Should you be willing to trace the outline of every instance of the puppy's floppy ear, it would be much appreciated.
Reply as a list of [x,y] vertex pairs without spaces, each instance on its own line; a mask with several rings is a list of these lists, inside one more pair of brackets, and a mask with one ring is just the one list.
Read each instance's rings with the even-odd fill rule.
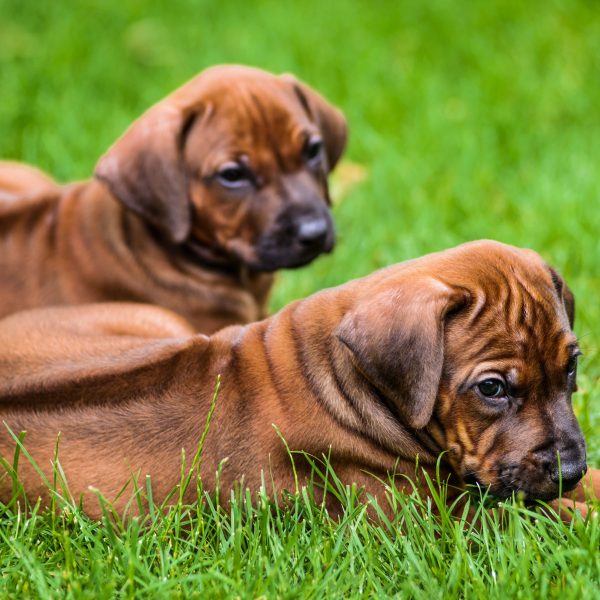
[[307,85],[299,81],[292,75],[285,74],[280,77],[291,86],[296,96],[311,119],[318,125],[323,137],[328,166],[328,172],[332,170],[339,160],[346,146],[348,131],[346,119],[341,111],[329,103],[319,94]]
[[404,286],[382,291],[370,299],[362,301],[356,308],[344,317],[336,332],[337,336],[351,351],[354,365],[381,394],[393,404],[404,423],[415,429],[423,428],[431,418],[441,379],[444,360],[444,328],[447,314],[465,305],[469,298],[468,291],[461,289],[454,289],[431,277],[423,277]]
[[183,161],[183,148],[186,136],[194,121],[197,113],[186,111],[162,101],[136,120],[129,128],[100,159],[95,170],[95,176],[107,184],[112,193],[127,207],[166,234],[170,241],[177,244],[182,242],[188,237],[191,226],[191,210],[188,198],[188,182]]
[[563,291],[563,300],[569,321],[571,329],[573,329],[574,325],[575,313],[575,299],[574,295],[568,286],[565,284]]
[[575,298],[572,292],[564,280],[554,268],[549,266],[548,268],[555,288],[558,295],[561,299],[564,305],[571,329],[574,327],[575,311]]

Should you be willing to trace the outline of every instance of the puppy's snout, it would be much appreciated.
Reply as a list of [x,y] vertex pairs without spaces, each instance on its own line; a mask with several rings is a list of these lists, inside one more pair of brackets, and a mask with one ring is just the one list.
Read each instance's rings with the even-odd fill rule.
[[298,239],[303,245],[307,246],[322,245],[327,237],[329,230],[329,224],[326,218],[311,218],[313,219],[302,220],[298,225],[297,235]]
[[320,254],[331,251],[335,242],[335,234],[332,220],[324,206],[319,210],[301,211],[296,207],[292,207],[280,214],[271,230],[260,238],[256,251],[261,270],[271,270],[282,267],[291,268],[301,266],[308,263]]
[[585,459],[576,459],[572,460],[561,460],[560,465],[560,471],[557,463],[555,467],[551,470],[550,477],[554,483],[558,483],[562,480],[562,485],[566,487],[574,487],[584,475],[587,470],[587,465]]

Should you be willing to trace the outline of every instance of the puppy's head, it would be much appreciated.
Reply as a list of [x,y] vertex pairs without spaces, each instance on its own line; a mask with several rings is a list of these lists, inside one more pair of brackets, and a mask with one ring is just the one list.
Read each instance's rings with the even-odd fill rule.
[[439,450],[445,450],[456,472],[468,483],[478,483],[502,498],[521,491],[527,499],[550,499],[575,486],[586,470],[585,443],[571,405],[579,350],[573,330],[574,298],[558,274],[534,253],[491,242],[478,242],[417,260],[390,274],[341,323],[337,335],[349,349],[354,366],[368,379],[377,397],[386,403],[403,423],[431,438]]
[[95,173],[123,204],[140,215],[173,243],[214,261],[240,263],[254,270],[271,271],[279,268],[301,266],[334,247],[334,233],[326,177],[339,159],[345,146],[347,130],[343,115],[309,87],[290,76],[275,76],[257,69],[233,66],[221,66],[207,70],[152,108],[133,124],[99,161]]

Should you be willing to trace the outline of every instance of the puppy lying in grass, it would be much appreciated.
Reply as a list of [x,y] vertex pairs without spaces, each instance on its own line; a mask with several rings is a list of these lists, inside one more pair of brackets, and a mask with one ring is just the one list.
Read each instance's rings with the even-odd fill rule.
[[[384,501],[386,483],[394,473],[397,486],[411,486],[401,475],[415,475],[415,460],[433,478],[439,475],[458,491],[473,483],[502,498],[518,493],[526,500],[551,500],[576,488],[587,469],[585,443],[571,405],[579,351],[573,328],[573,297],[559,275],[534,252],[482,240],[399,264],[289,305],[271,318],[245,326],[231,326],[212,336],[194,335],[187,322],[163,309],[126,303],[42,309],[20,313],[0,321],[0,413],[8,428],[0,436],[0,452],[9,473],[19,432],[26,431],[24,446],[41,473],[26,459],[17,464],[20,483],[29,498],[50,501],[42,475],[51,481],[57,436],[60,432],[59,460],[71,493],[91,516],[100,516],[100,507],[91,485],[122,510],[126,502],[119,493],[132,475],[151,476],[153,499],[160,503],[180,481],[182,449],[189,458],[196,452],[219,376],[221,385],[202,450],[200,473],[204,489],[214,494],[217,486],[226,492],[240,479],[252,492],[260,489],[262,476],[278,489],[293,490],[311,477],[310,463],[299,455],[292,469],[288,452],[300,451],[318,457],[326,455],[342,483],[354,483]],[[7,474],[0,484],[0,498],[5,502],[14,490],[14,479]],[[600,477],[590,482],[600,493]],[[584,500],[581,484],[576,499]]]

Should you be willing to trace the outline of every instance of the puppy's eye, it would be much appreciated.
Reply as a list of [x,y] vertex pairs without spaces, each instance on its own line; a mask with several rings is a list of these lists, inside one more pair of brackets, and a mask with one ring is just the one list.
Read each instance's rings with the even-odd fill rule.
[[216,176],[220,184],[228,188],[239,188],[249,184],[251,180],[250,179],[249,174],[246,169],[236,163],[227,163],[217,172]]
[[312,136],[307,140],[303,149],[303,156],[305,161],[314,166],[320,162],[322,156],[323,142],[320,137],[316,136]]
[[578,359],[579,354],[575,354],[570,357],[568,362],[567,365],[567,373],[569,376],[575,373],[576,369],[577,369]]
[[490,378],[482,381],[476,386],[481,395],[487,398],[503,398],[506,394],[505,384],[502,380],[494,378]]

